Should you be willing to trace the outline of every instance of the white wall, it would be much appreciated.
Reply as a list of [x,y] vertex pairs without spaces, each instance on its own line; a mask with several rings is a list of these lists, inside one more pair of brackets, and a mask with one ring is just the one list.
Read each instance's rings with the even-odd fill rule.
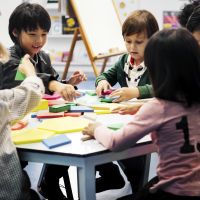
[[0,40],[6,47],[10,47],[13,44],[9,36],[8,31],[8,23],[10,15],[17,5],[18,6],[21,2],[22,4],[22,0],[7,0],[5,1],[1,1],[0,12],[1,13],[0,18],[0,24],[1,28],[0,35]]
[[[122,18],[126,16],[123,16],[124,9],[127,9],[128,11],[132,11],[138,8],[139,9],[146,9],[152,12],[158,20],[160,28],[162,28],[162,16],[163,18],[162,13],[164,10],[167,11],[179,11],[182,6],[186,3],[188,3],[188,0],[113,0],[119,3],[120,2],[125,2],[125,8],[120,10]],[[12,45],[12,42],[8,34],[8,23],[9,17],[11,13],[17,5],[18,5],[24,0],[7,0],[3,2],[5,3],[1,3],[0,12],[1,13],[0,18],[1,31],[0,32],[0,41],[2,41],[4,45],[8,47]]]
[[179,11],[183,6],[183,5],[188,3],[190,1],[188,0],[112,0],[114,1],[120,17],[122,21],[122,23],[129,13],[137,9],[145,9],[150,11],[156,18],[159,24],[160,29],[163,28],[163,11]]
[[140,0],[140,1],[139,5],[140,9],[146,9],[153,13],[158,21],[160,29],[161,27],[162,29],[163,21],[163,11],[179,11],[182,7],[182,6],[190,1],[187,0]]

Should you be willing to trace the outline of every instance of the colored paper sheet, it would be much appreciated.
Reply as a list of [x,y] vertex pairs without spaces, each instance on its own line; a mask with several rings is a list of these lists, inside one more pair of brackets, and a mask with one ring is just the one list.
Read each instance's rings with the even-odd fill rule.
[[61,104],[59,105],[50,106],[49,108],[49,112],[55,113],[67,111],[70,109],[71,105],[63,104]]
[[15,144],[23,144],[30,143],[41,142],[42,140],[47,138],[55,134],[55,132],[53,131],[49,131],[37,129],[36,128],[34,129],[26,129],[14,131],[12,131],[12,139]]
[[124,106],[122,104],[114,103],[101,103],[99,104],[95,104],[91,106],[94,110],[110,110],[111,111],[116,108],[120,106]]
[[48,100],[42,99],[41,100],[38,106],[33,109],[32,112],[34,112],[42,110],[48,110]]
[[94,112],[94,110],[92,108],[84,106],[71,106],[69,110],[69,112]]
[[97,96],[96,91],[86,91],[86,95],[87,94],[90,96],[96,96],[96,94]]
[[124,124],[122,123],[116,123],[112,124],[109,124],[107,127],[113,130],[117,130],[123,127]]
[[38,113],[36,117],[39,119],[46,118],[51,118],[64,117],[64,112],[53,113],[49,112],[41,112],[43,113]]
[[42,98],[48,100],[55,100],[61,98],[61,96],[59,94],[55,93],[52,95],[44,94]]
[[58,135],[51,137],[43,140],[43,141],[41,142],[47,146],[47,147],[51,149],[52,148],[58,147],[63,145],[71,143],[71,139],[70,139],[65,135]]
[[89,123],[90,121],[86,119],[79,117],[60,117],[62,118],[57,118],[44,120],[41,124],[38,125],[38,128],[41,129],[47,130],[54,131],[58,134],[65,133],[77,132],[82,131],[84,127],[86,127]]
[[94,111],[97,115],[102,114],[111,114],[113,112],[110,110],[94,110]]
[[15,80],[19,80],[23,81],[26,77],[25,74],[24,74],[21,72],[17,70],[16,77],[15,75]]
[[65,117],[69,116],[74,117],[79,117],[83,114],[79,112],[65,112],[64,115]]

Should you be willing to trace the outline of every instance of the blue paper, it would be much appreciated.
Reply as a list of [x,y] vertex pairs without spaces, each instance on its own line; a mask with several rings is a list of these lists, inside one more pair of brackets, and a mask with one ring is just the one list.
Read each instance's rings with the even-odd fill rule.
[[52,148],[53,148],[63,145],[71,143],[71,139],[70,139],[65,135],[57,135],[59,136],[54,136],[50,138],[46,139],[45,139],[41,142],[47,146],[47,147],[51,149]]

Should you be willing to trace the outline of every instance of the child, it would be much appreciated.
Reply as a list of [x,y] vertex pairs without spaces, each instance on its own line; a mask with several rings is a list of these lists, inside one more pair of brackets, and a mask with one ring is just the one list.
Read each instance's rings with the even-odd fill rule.
[[[152,89],[146,68],[143,61],[144,59],[144,51],[147,43],[149,39],[153,34],[159,30],[158,24],[154,16],[149,12],[145,10],[137,10],[132,13],[124,22],[122,28],[122,33],[128,53],[123,55],[115,65],[110,69],[106,72],[102,73],[96,80],[96,91],[98,96],[101,96],[101,92],[106,90],[110,88],[118,82],[122,88],[115,91],[111,93],[110,97],[118,96],[120,97],[112,102],[118,102],[134,98],[148,98],[152,96]],[[134,194],[139,188],[142,184],[145,168],[145,156],[141,156],[141,157],[123,160],[120,163],[131,184]],[[97,170],[100,170],[101,179],[97,179],[97,184],[96,191],[98,192],[102,191],[106,189],[110,189],[121,188],[125,183],[121,181],[121,184],[118,184],[122,179],[120,173],[117,169],[113,170],[114,166],[112,167],[110,162],[109,165],[105,164],[97,167]],[[110,181],[113,180],[111,176],[113,176],[115,181]]]
[[200,153],[200,133],[199,135],[200,125],[199,121],[200,115],[200,79],[200,50],[197,42],[189,31],[182,29],[172,30],[174,29],[166,29],[152,36],[145,50],[144,60],[150,75],[153,87],[155,98],[144,104],[127,125],[118,131],[113,131],[100,124],[91,124],[83,130],[83,134],[87,134],[93,136],[107,148],[118,151],[131,147],[140,139],[151,132],[152,138],[158,148],[158,152],[160,160],[157,169],[157,173],[158,177],[154,178],[137,196],[135,200],[186,200],[200,199],[200,175],[199,159]]
[[189,30],[193,35],[195,37],[199,44],[200,46],[200,1],[198,0],[199,1],[195,0],[197,1],[192,1],[188,4],[185,5],[179,14],[178,18],[181,25]]
[[[9,34],[11,38],[15,45],[10,49],[10,59],[3,67],[2,78],[3,76],[2,87],[5,88],[10,88],[19,85],[22,81],[16,81],[15,78],[17,67],[20,61],[21,57],[23,57],[26,52],[31,56],[30,60],[34,65],[37,75],[42,79],[45,86],[45,93],[49,93],[56,92],[60,94],[65,100],[71,101],[80,94],[74,90],[76,89],[73,87],[82,81],[86,80],[86,76],[78,71],[75,72],[72,77],[68,80],[59,81],[59,76],[57,72],[52,68],[49,56],[45,52],[40,49],[45,45],[47,37],[51,24],[50,16],[44,8],[38,4],[23,3],[18,6],[14,10],[9,19]],[[67,173],[68,167],[52,165],[47,165],[46,175],[45,176],[41,186],[40,191],[46,198],[56,200],[66,199],[62,193],[59,186],[59,178],[61,178],[63,173]]]
[[[0,185],[0,199],[13,200],[38,200],[40,199],[36,192],[30,189],[30,181],[27,175],[24,170],[22,170],[15,146],[12,142],[11,137],[10,129],[10,125],[14,123],[18,120],[22,118],[36,106],[39,102],[44,92],[44,87],[42,81],[36,76],[34,68],[32,64],[29,60],[29,56],[26,54],[22,60],[22,64],[19,65],[19,70],[25,74],[27,78],[18,87],[11,89],[0,90],[0,107],[1,111],[0,128],[0,148],[1,146],[0,155],[0,174],[1,178]],[[3,48],[0,43],[0,60],[6,60],[7,55],[6,51],[1,52]],[[3,65],[2,61],[0,65]]]
[[68,81],[64,80],[60,83],[58,73],[52,68],[49,56],[43,51],[41,51],[42,47],[45,45],[47,37],[51,24],[50,17],[46,10],[38,4],[23,3],[16,8],[11,15],[9,21],[9,34],[11,38],[15,45],[10,49],[10,54],[11,54],[9,62],[6,65],[3,70],[3,74],[7,74],[3,78],[3,88],[11,88],[19,84],[21,82],[15,80],[16,69],[22,56],[27,53],[31,56],[31,60],[35,67],[38,76],[42,78],[45,86],[45,93],[57,92],[65,99],[71,101],[80,94],[75,91],[74,86],[86,79],[85,75],[77,70]]
[[122,88],[112,92],[111,97],[118,96],[120,97],[113,101],[118,102],[128,100],[134,98],[146,98],[151,97],[151,88],[149,79],[148,74],[144,65],[143,59],[144,55],[144,50],[149,38],[159,29],[158,24],[156,20],[152,14],[145,10],[134,11],[124,22],[122,28],[122,34],[124,38],[125,43],[128,54],[123,55],[115,65],[110,69],[106,72],[102,73],[96,80],[96,91],[99,97],[101,96],[101,92],[106,90],[110,88],[118,82]]

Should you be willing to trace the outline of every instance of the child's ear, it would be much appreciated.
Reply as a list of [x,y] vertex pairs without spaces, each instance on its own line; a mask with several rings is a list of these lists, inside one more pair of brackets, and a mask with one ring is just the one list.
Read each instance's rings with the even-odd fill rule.
[[18,32],[15,28],[12,32],[15,37],[18,37]]

